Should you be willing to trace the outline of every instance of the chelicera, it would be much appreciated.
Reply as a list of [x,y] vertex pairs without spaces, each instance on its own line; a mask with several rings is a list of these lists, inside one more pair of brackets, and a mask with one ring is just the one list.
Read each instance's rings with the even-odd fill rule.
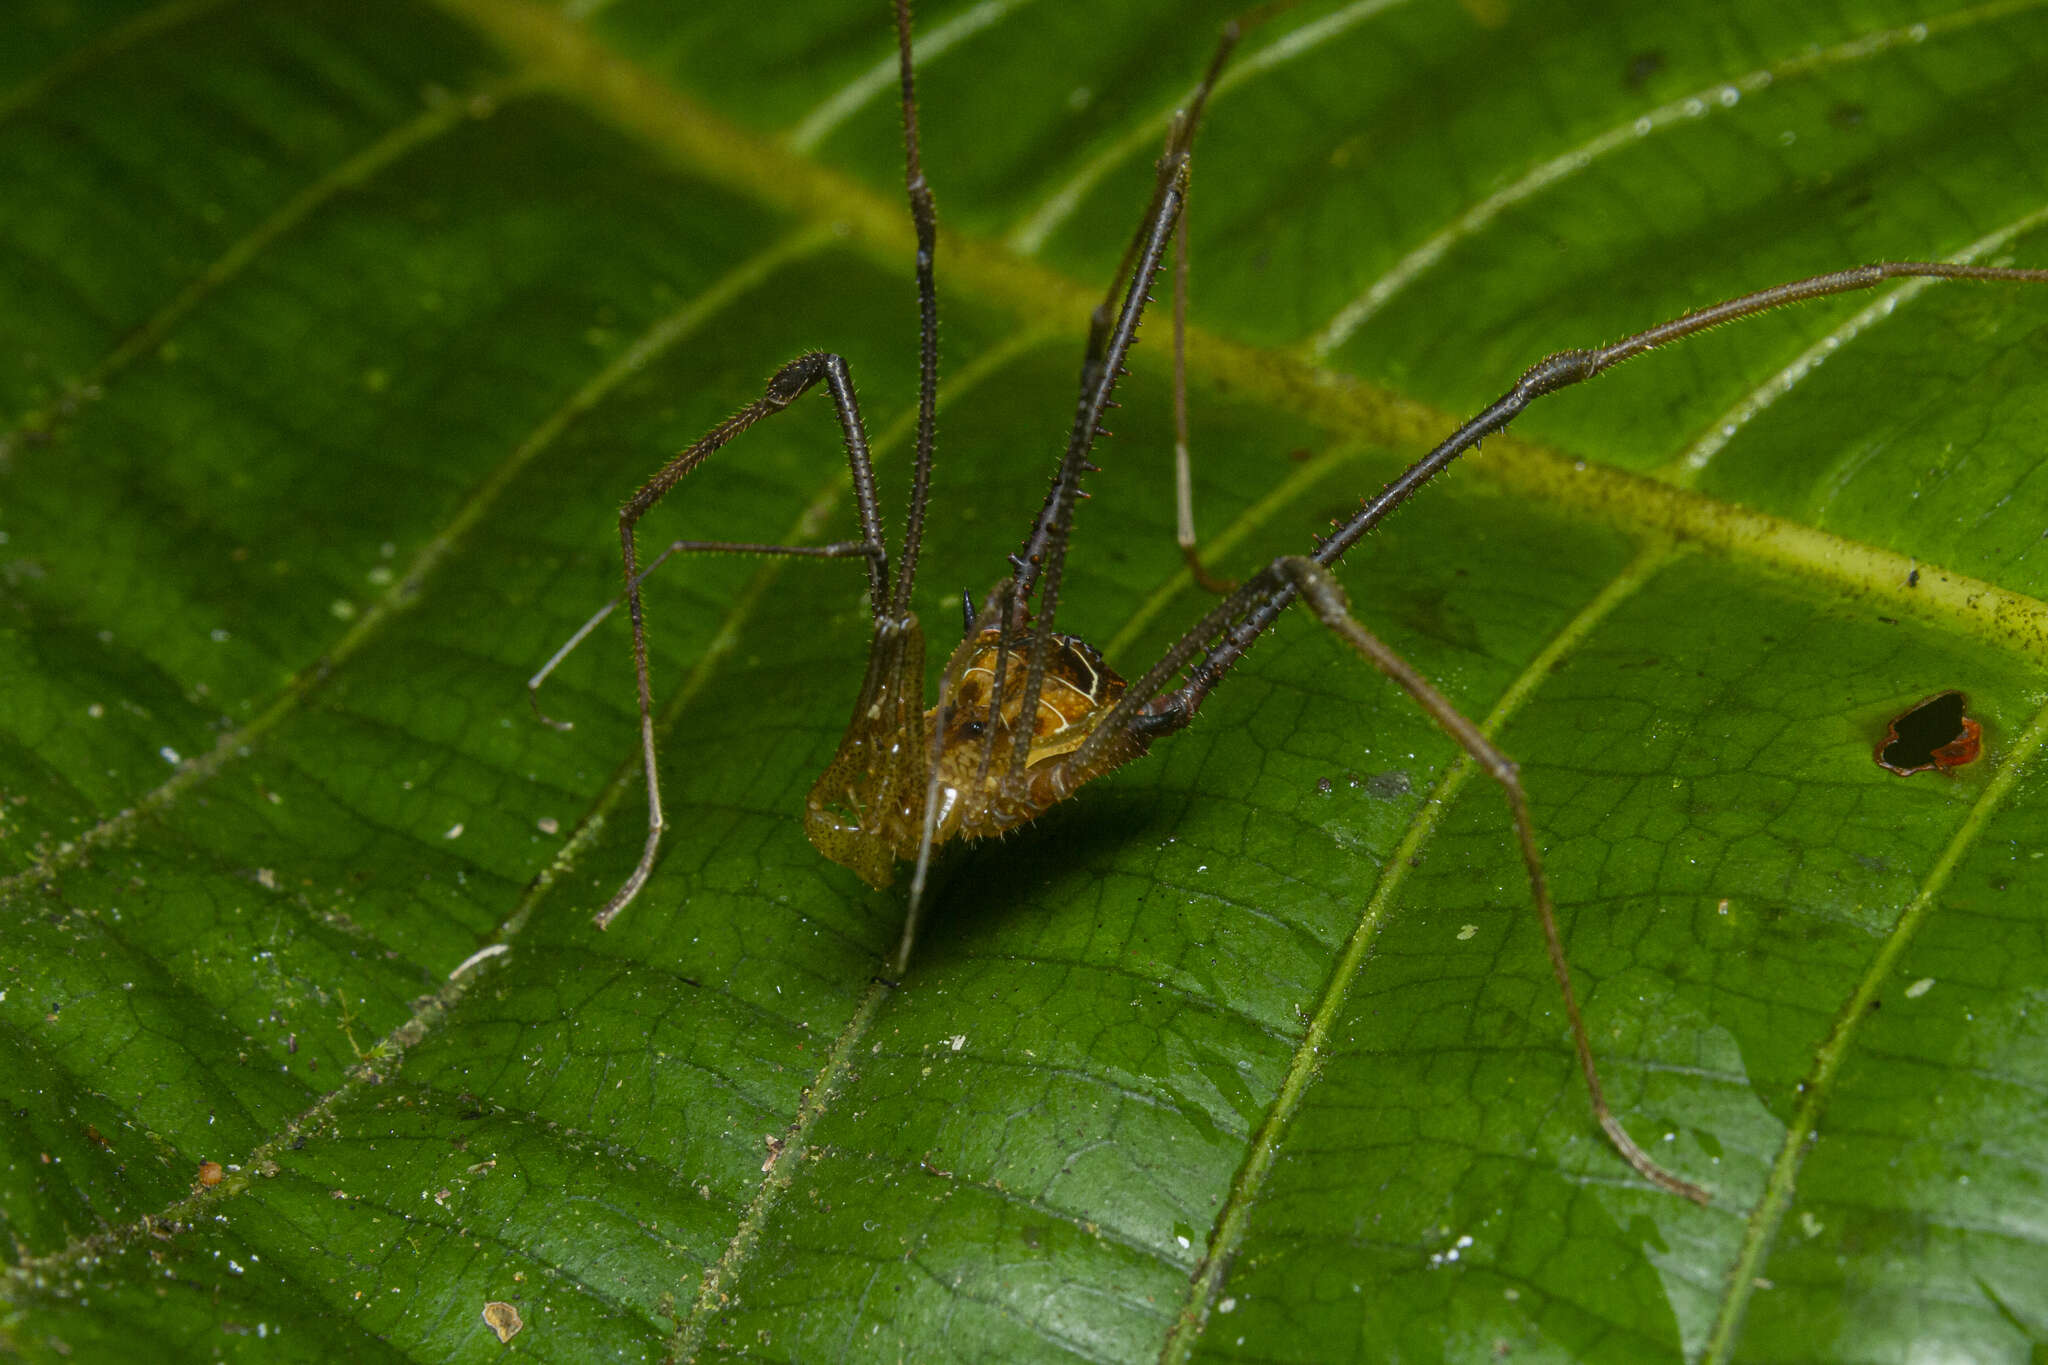
[[[1532,366],[1505,393],[1377,493],[1305,555],[1279,557],[1235,586],[1210,580],[1196,552],[1183,492],[1180,540],[1194,575],[1221,599],[1156,661],[1127,683],[1088,642],[1055,629],[1073,517],[1100,430],[1165,260],[1186,261],[1183,226],[1194,138],[1206,100],[1238,39],[1241,23],[1228,24],[1195,95],[1172,124],[1147,206],[1089,331],[1071,432],[1043,503],[1007,569],[977,602],[969,596],[963,637],[944,664],[934,702],[925,703],[926,637],[910,605],[929,503],[938,374],[934,202],[921,168],[907,0],[895,0],[908,196],[915,234],[921,348],[918,417],[906,532],[893,556],[883,526],[865,427],[845,360],[827,351],[800,355],[771,376],[763,394],[664,464],[626,503],[619,520],[625,588],[531,680],[533,689],[622,600],[631,621],[649,827],[639,863],[595,918],[605,927],[635,898],[654,870],[664,829],[641,583],[673,554],[704,552],[860,559],[866,567],[872,634],[866,670],[846,734],[806,800],[806,832],[819,851],[880,889],[912,867],[904,929],[890,971],[907,971],[935,848],[1013,831],[1190,723],[1251,646],[1297,601],[1403,690],[1499,784],[1509,804],[1525,872],[1596,1119],[1619,1154],[1654,1185],[1704,1204],[1708,1192],[1652,1162],[1609,1110],[1570,981],[1528,803],[1512,761],[1415,670],[1355,619],[1332,569],[1348,550],[1431,479],[1542,396],[1590,379],[1623,361],[1707,329],[1794,303],[1855,291],[1902,277],[2048,283],[2048,271],[1936,262],[1884,262],[1792,281],[1693,311],[1604,346],[1558,352]],[[635,536],[641,518],[718,449],[822,384],[836,409],[852,480],[860,537],[816,546],[678,540],[643,568]],[[1184,398],[1181,360],[1185,288],[1175,289],[1176,398]],[[1184,401],[1179,401],[1181,488],[1186,490]]]

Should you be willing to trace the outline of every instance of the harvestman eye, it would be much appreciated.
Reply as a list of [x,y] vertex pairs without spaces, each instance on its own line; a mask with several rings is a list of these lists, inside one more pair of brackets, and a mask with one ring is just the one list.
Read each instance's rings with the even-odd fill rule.
[[[1072,431],[1044,502],[1004,572],[974,608],[926,706],[924,633],[910,605],[929,497],[937,390],[935,207],[921,168],[907,0],[895,0],[909,205],[915,229],[921,349],[918,418],[907,527],[893,563],[884,533],[866,433],[846,361],[829,351],[803,354],[775,372],[761,396],[661,466],[619,514],[625,591],[578,630],[529,682],[533,690],[622,600],[631,624],[649,828],[639,863],[595,918],[604,928],[636,897],[654,870],[663,828],[641,583],[673,555],[704,552],[864,560],[873,628],[866,670],[846,733],[806,801],[806,833],[821,853],[881,889],[912,867],[903,932],[890,971],[907,971],[935,848],[994,836],[1028,823],[1088,782],[1144,755],[1155,742],[1187,726],[1250,646],[1297,602],[1404,691],[1502,787],[1595,1118],[1619,1154],[1656,1186],[1705,1205],[1708,1192],[1652,1162],[1609,1110],[1575,998],[1526,798],[1513,763],[1418,672],[1356,620],[1332,569],[1355,543],[1438,473],[1545,395],[1589,380],[1623,361],[1707,329],[1782,307],[1907,277],[2048,284],[2048,270],[1887,261],[1790,281],[1705,307],[1603,346],[1561,351],[1534,364],[1499,398],[1367,501],[1305,556],[1281,556],[1235,586],[1210,579],[1196,550],[1188,499],[1184,366],[1185,234],[1192,146],[1205,104],[1245,25],[1227,24],[1195,95],[1171,124],[1149,202],[1089,329]],[[1222,599],[1130,683],[1083,640],[1055,629],[1072,520],[1091,452],[1146,310],[1153,281],[1170,253],[1177,257],[1174,343],[1180,542],[1194,576]],[[852,479],[860,538],[807,546],[679,540],[642,568],[635,539],[639,520],[717,449],[822,383],[836,410]]]

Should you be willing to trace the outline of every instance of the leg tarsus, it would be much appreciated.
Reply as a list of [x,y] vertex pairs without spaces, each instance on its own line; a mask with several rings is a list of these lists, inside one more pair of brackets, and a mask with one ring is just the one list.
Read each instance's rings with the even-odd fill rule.
[[921,907],[913,905],[907,913],[898,947],[891,963],[891,970],[895,978],[900,979],[907,971],[909,959],[915,942],[917,924]]
[[1707,1190],[1672,1174],[1656,1164],[1634,1141],[1611,1112],[1606,1111],[1603,1106],[1598,1116],[1602,1128],[1610,1142],[1630,1165],[1654,1184],[1668,1192],[1685,1198],[1702,1207],[1710,1206],[1711,1196]]
[[534,679],[529,679],[529,703],[536,720],[560,732],[566,732],[574,729],[574,721],[555,719],[543,711],[538,701],[538,690],[542,675],[537,675]]
[[[649,830],[640,860],[633,871],[608,902],[593,918],[594,925],[601,930],[608,929],[609,925],[637,895],[651,874],[657,855],[661,835],[664,828],[657,808]],[[658,796],[651,791],[651,795],[658,803]]]
[[[900,979],[906,974],[924,910],[933,851],[935,821],[928,815],[906,902],[906,911],[898,947],[890,965],[893,976]],[[931,812],[932,798],[928,789],[926,811]]]

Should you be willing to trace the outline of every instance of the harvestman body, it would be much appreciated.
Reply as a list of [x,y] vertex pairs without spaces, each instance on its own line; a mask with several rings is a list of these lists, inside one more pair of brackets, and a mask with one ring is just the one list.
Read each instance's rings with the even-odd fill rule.
[[[907,969],[934,847],[998,834],[1032,820],[1087,782],[1143,755],[1156,740],[1185,727],[1244,652],[1297,600],[1412,697],[1501,786],[1510,806],[1532,894],[1596,1118],[1620,1154],[1656,1186],[1705,1204],[1706,1191],[1663,1170],[1634,1143],[1608,1109],[1573,992],[1525,797],[1513,763],[1419,674],[1355,620],[1330,566],[1429,479],[1544,395],[1589,379],[1629,358],[1712,327],[1790,304],[1913,277],[2048,283],[2048,271],[1915,261],[1874,264],[1786,283],[1694,311],[1603,347],[1558,352],[1533,366],[1507,392],[1403,473],[1304,556],[1280,557],[1236,587],[1211,582],[1198,562],[1183,492],[1181,541],[1195,576],[1223,598],[1134,682],[1125,683],[1086,642],[1054,631],[1072,517],[1091,452],[1148,302],[1148,289],[1184,224],[1192,142],[1206,100],[1240,34],[1229,24],[1193,100],[1172,124],[1148,206],[1090,328],[1072,431],[1045,501],[1008,572],[988,592],[942,672],[936,705],[924,706],[925,641],[910,602],[926,512],[934,443],[937,376],[934,203],[921,171],[907,0],[895,0],[909,201],[916,231],[921,350],[916,449],[907,530],[894,564],[885,539],[864,426],[844,359],[819,351],[791,360],[769,380],[764,394],[661,467],[620,512],[625,592],[581,628],[530,682],[538,685],[622,599],[631,621],[650,826],[639,864],[595,918],[603,928],[636,896],[653,870],[664,825],[658,785],[652,698],[640,584],[672,554],[698,551],[864,559],[874,626],[866,673],[845,738],[807,799],[806,832],[820,851],[878,888],[891,885],[901,862],[915,866],[894,974]],[[823,382],[840,418],[861,531],[860,539],[807,547],[679,540],[642,569],[634,540],[638,520],[714,451]],[[1184,394],[1180,363],[1184,289],[1176,289],[1176,396]],[[1181,486],[1186,489],[1184,402],[1179,402]]]

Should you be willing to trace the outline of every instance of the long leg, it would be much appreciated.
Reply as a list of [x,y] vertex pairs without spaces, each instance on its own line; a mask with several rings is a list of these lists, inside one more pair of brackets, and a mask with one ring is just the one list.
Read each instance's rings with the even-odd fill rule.
[[[1705,1191],[1663,1170],[1634,1142],[1609,1111],[1578,1008],[1524,794],[1514,764],[1408,663],[1355,620],[1340,586],[1325,566],[1308,557],[1287,556],[1277,559],[1211,612],[1134,685],[1082,745],[1064,758],[1075,786],[1140,754],[1156,735],[1186,726],[1192,711],[1147,708],[1143,698],[1158,695],[1166,681],[1247,610],[1247,604],[1303,598],[1319,619],[1410,695],[1502,787],[1511,809],[1530,887],[1595,1114],[1612,1144],[1631,1165],[1660,1187],[1705,1205]],[[1165,704],[1181,694],[1172,693],[1158,699]]]
[[845,361],[835,354],[814,351],[788,363],[769,380],[764,394],[665,464],[622,509],[619,519],[626,601],[631,622],[644,768],[648,797],[649,832],[638,865],[594,918],[602,929],[637,895],[653,868],[664,824],[659,792],[651,685],[640,584],[645,574],[638,570],[635,532],[639,519],[685,476],[723,445],[758,421],[784,409],[820,380],[825,382],[839,416],[854,487],[862,538],[855,551],[868,559],[871,610],[878,620],[886,610],[889,590],[887,554],[879,512],[867,439]]
[[1530,887],[1556,981],[1562,994],[1575,1048],[1596,1117],[1615,1148],[1639,1172],[1660,1187],[1705,1206],[1709,1201],[1707,1191],[1664,1170],[1635,1143],[1608,1108],[1576,999],[1524,793],[1515,765],[1488,741],[1483,733],[1397,653],[1363,627],[1352,615],[1344,591],[1327,569],[1307,557],[1289,556],[1275,562],[1318,618],[1412,697],[1501,787],[1510,806]]
[[920,555],[934,453],[938,374],[937,314],[935,267],[937,233],[935,201],[922,170],[920,136],[915,90],[909,0],[894,0],[893,15],[897,38],[901,111],[905,142],[905,183],[917,245],[915,265],[919,305],[919,395],[912,483],[901,562],[891,607],[892,617],[903,619],[910,613],[910,597]]
[[[938,378],[937,303],[935,272],[937,233],[935,201],[922,169],[920,128],[916,95],[910,0],[893,0],[892,11],[897,41],[900,104],[905,143],[905,184],[917,246],[915,264],[919,309],[919,399],[912,487],[902,559],[891,608],[893,619],[909,618],[911,592],[920,555],[934,453]],[[938,748],[936,742],[926,756],[927,783],[925,819],[899,947],[893,964],[896,978],[904,974],[921,915],[934,838]],[[974,621],[968,621],[968,639],[974,636]]]
[[1904,277],[2048,284],[2048,270],[1974,266],[1943,262],[1889,262],[1821,275],[1746,294],[1660,324],[1603,347],[1559,352],[1531,367],[1504,396],[1471,419],[1374,497],[1305,558],[1283,557],[1252,577],[1172,645],[1099,722],[1083,744],[1061,759],[1063,784],[1075,787],[1141,754],[1156,737],[1187,726],[1207,695],[1291,603],[1306,595],[1321,618],[1405,688],[1508,791],[1554,969],[1572,1019],[1576,1046],[1602,1127],[1627,1159],[1659,1184],[1696,1199],[1702,1194],[1658,1170],[1626,1136],[1606,1108],[1574,1001],[1530,828],[1527,807],[1512,765],[1415,672],[1355,623],[1327,570],[1362,536],[1460,455],[1505,426],[1541,396],[1592,378],[1625,360],[1715,326],[1807,300],[1852,292]]
[[[921,169],[908,0],[894,0],[906,157],[905,181],[918,243],[916,262],[920,341],[919,392],[912,491],[902,557],[893,583],[879,515],[867,439],[846,364],[840,356],[818,351],[789,362],[769,380],[765,394],[664,465],[621,510],[619,523],[626,601],[632,626],[643,763],[648,795],[648,834],[637,866],[595,918],[602,929],[634,898],[651,873],[663,830],[641,583],[670,554],[687,549],[867,557],[870,580],[870,611],[875,625],[863,702],[889,700],[892,718],[886,735],[858,714],[821,784],[838,782],[852,771],[865,781],[872,751],[889,753],[886,792],[914,756],[921,706],[923,637],[908,604],[922,537],[934,443],[938,354],[935,282],[936,220],[933,199]],[[755,422],[785,408],[822,379],[839,415],[858,507],[862,539],[819,547],[740,545],[728,542],[678,542],[644,571],[638,568],[635,533],[638,520],[699,463]],[[821,842],[820,847],[880,885],[869,864],[888,861],[885,842],[865,843],[854,828],[850,862]],[[831,820],[830,800],[821,804],[814,787],[812,807],[836,845],[850,834]],[[529,687],[537,687],[562,657],[613,608],[607,605],[537,675]],[[914,898],[909,921],[914,926],[917,908]]]
[[[1910,277],[2014,283],[2048,284],[2048,269],[1973,266],[1948,262],[1882,262],[1792,281],[1701,308],[1601,347],[1559,351],[1526,370],[1513,387],[1410,467],[1318,545],[1311,558],[1326,567],[1333,564],[1377,524],[1461,455],[1501,430],[1540,397],[1591,379],[1624,361],[1714,327],[1801,302],[1868,289],[1890,280]],[[1189,712],[1296,597],[1298,589],[1289,582],[1263,600],[1242,588],[1229,602],[1239,605],[1235,622],[1179,690],[1152,703],[1150,713],[1163,719],[1170,712]]]
[[[1729,299],[1656,325],[1602,347],[1555,352],[1527,370],[1505,394],[1468,421],[1362,505],[1358,512],[1318,544],[1310,560],[1326,568],[1458,457],[1501,430],[1538,398],[1593,378],[1624,361],[1708,329],[1796,303],[1863,290],[1892,279],[1913,277],[1992,282],[2048,284],[2048,269],[1974,266],[1947,262],[1883,262],[1806,278]],[[1241,585],[1172,646],[1099,723],[1086,742],[1063,760],[1079,774],[1075,785],[1124,761],[1133,735],[1149,738],[1185,727],[1215,686],[1300,594],[1299,583],[1276,562]],[[1185,669],[1188,675],[1178,688],[1167,685]]]
[[[1211,61],[1187,108],[1175,117],[1157,167],[1155,190],[1102,305],[1096,310],[1082,367],[1080,393],[1067,447],[1039,515],[1014,562],[1014,604],[1021,612],[1035,588],[1038,594],[1037,626],[1024,661],[1023,714],[1033,714],[1043,689],[1075,505],[1080,498],[1080,478],[1095,468],[1089,458],[1142,320],[1153,280],[1160,268],[1184,206],[1189,182],[1192,144],[1204,107],[1246,26],[1265,17],[1262,11],[1225,25]],[[1014,778],[1022,773],[1029,744],[1021,731],[1013,744],[1008,770]],[[1108,322],[1111,303],[1122,296],[1113,326]]]

